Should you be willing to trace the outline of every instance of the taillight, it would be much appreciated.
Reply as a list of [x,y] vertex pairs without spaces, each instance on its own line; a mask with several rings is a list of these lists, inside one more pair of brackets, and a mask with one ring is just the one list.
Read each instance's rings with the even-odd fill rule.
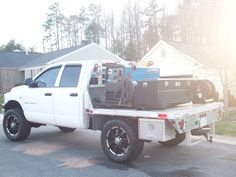
[[158,116],[159,119],[166,119],[167,118],[167,114],[159,113]]

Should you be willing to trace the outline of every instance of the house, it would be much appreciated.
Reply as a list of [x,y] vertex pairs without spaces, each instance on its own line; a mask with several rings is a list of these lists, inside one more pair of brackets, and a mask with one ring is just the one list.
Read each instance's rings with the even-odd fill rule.
[[112,61],[116,61],[120,62],[124,61],[124,60],[117,56],[100,46],[94,43],[87,45],[83,46],[83,45],[65,49],[47,53],[27,63],[19,69],[21,70],[19,71],[24,71],[25,75],[25,78],[32,78],[37,74],[44,68],[49,65],[55,63],[67,61],[90,60]]
[[38,57],[42,55],[41,53],[21,52],[0,52],[0,93],[5,93],[10,90],[10,89],[16,85],[21,84],[23,83],[25,78],[24,75],[24,71],[19,71],[19,68],[26,64],[28,62],[33,60]]
[[179,42],[173,42],[160,40],[146,55],[142,57],[138,63],[140,65],[148,65],[152,64],[152,66],[160,68],[160,73],[161,77],[181,76],[185,75],[186,76],[193,76],[194,78],[207,79],[214,81],[214,82],[221,98],[222,96],[222,86],[219,74],[216,63],[218,59],[217,52],[208,46],[200,45],[187,44]]
[[73,47],[51,52],[45,53],[46,54],[38,53],[12,52],[1,52],[0,55],[0,93],[5,93],[9,90],[16,85],[23,83],[24,79],[28,78],[32,78],[36,75],[43,69],[49,65],[53,63],[61,62],[65,61],[82,60],[93,60],[110,61],[114,61],[123,62],[124,60],[105,49],[98,45],[94,43],[90,44]]

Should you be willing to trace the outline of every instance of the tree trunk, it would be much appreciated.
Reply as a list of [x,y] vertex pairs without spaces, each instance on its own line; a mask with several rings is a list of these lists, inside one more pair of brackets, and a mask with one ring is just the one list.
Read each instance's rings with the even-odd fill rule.
[[226,86],[224,89],[224,119],[228,119],[229,117],[229,112],[228,97],[228,90]]
[[227,71],[224,69],[220,71],[220,76],[223,88],[224,105],[224,115],[223,119],[228,119],[229,117],[229,113],[228,108],[229,110],[228,97],[228,86]]
[[223,89],[224,97],[224,119],[228,119],[229,117],[229,113],[228,108],[229,110],[228,99],[228,85],[227,72],[228,71],[224,70],[224,75],[225,81]]
[[57,22],[56,23],[56,38],[57,42],[56,40],[57,50],[61,49],[60,48],[59,39],[59,28]]

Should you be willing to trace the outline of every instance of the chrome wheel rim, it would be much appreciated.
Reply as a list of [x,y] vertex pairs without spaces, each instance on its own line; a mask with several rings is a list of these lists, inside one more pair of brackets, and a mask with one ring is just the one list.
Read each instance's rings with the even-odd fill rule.
[[108,131],[106,138],[106,142],[107,146],[108,147],[110,152],[114,155],[118,156],[122,156],[126,154],[129,148],[129,138],[126,131],[122,128],[117,126],[113,127]]
[[5,126],[8,134],[14,137],[18,135],[19,131],[19,121],[18,117],[17,117],[14,115],[9,115],[6,119]]

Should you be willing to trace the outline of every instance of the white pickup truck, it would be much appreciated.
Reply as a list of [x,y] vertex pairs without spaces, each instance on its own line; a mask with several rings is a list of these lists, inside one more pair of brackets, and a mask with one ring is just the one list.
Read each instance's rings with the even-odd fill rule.
[[115,162],[124,163],[135,159],[142,153],[144,142],[159,141],[162,145],[173,146],[183,142],[189,134],[197,134],[206,135],[203,129],[216,122],[222,115],[222,110],[223,104],[218,102],[214,102],[203,104],[185,104],[165,109],[139,110],[131,108],[95,108],[92,103],[91,99],[90,90],[92,87],[90,80],[95,66],[97,66],[97,61],[82,61],[80,62],[66,62],[52,65],[48,67],[40,73],[32,80],[28,79],[24,85],[13,88],[10,92],[4,95],[4,103],[2,107],[4,115],[3,124],[4,131],[7,137],[12,141],[25,140],[29,135],[32,127],[37,127],[48,124],[57,126],[62,132],[70,132],[80,128],[96,130],[101,130],[101,144],[104,152],[107,157]]

